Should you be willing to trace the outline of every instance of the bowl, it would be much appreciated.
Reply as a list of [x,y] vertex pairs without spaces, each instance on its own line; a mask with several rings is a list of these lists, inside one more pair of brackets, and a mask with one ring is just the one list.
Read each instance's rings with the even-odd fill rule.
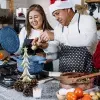
[[58,90],[56,93],[56,95],[58,99],[59,100],[65,100],[66,96],[67,95],[60,95]]

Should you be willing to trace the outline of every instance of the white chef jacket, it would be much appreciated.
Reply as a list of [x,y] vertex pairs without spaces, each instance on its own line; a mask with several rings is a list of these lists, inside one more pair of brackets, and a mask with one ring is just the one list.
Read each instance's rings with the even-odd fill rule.
[[[73,46],[77,47],[86,46],[91,53],[93,53],[94,50],[97,43],[97,32],[96,23],[93,17],[88,15],[82,15],[80,16],[79,25],[79,31],[78,28],[78,21],[79,15],[80,14],[76,13],[68,26],[64,26],[63,28],[63,32],[62,29],[62,25],[60,24],[58,24],[54,30],[54,39],[65,45],[69,46]],[[79,32],[80,29],[80,34]]]

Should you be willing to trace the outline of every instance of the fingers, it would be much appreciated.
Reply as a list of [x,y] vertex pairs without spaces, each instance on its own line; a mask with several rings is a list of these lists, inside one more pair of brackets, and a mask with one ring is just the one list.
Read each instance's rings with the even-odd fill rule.
[[38,40],[38,38],[34,38],[36,39],[33,39],[32,43],[30,44],[35,45],[36,45],[36,44]]
[[34,38],[31,44],[34,46],[38,46],[38,47],[42,45],[42,43],[39,38],[35,38],[35,40]]
[[42,43],[38,41],[37,44],[37,46],[41,46],[42,44]]
[[49,36],[47,31],[43,32],[42,33],[41,31],[40,36],[39,38],[35,38],[32,42],[32,45],[34,45],[40,48],[46,48],[47,47],[47,43],[49,40]]
[[47,31],[43,32],[42,32],[40,36],[40,40],[43,42],[45,42],[49,41],[49,37]]

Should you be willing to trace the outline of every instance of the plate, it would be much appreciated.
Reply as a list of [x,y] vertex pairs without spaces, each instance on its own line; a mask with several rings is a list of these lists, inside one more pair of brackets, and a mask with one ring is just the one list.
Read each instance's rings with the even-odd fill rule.
[[12,28],[8,26],[5,27],[0,30],[0,41],[1,45],[3,48],[5,50],[10,53],[14,53],[18,50],[19,46],[19,39],[17,34],[15,30]]

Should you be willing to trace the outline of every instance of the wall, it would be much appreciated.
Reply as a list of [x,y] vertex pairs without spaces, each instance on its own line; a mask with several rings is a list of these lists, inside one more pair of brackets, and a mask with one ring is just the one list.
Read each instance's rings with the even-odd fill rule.
[[[14,7],[15,9],[20,7],[27,8],[28,7],[28,2],[29,0],[14,0]],[[6,9],[6,2],[7,2],[7,0],[0,0],[0,6],[1,6],[1,8],[3,8]],[[30,0],[30,1],[32,1]]]
[[6,0],[0,0],[0,8],[6,9]]
[[9,10],[7,9],[0,9],[0,16],[7,16],[9,14]]
[[30,0],[14,0],[14,9],[21,8],[28,8],[28,1]]

